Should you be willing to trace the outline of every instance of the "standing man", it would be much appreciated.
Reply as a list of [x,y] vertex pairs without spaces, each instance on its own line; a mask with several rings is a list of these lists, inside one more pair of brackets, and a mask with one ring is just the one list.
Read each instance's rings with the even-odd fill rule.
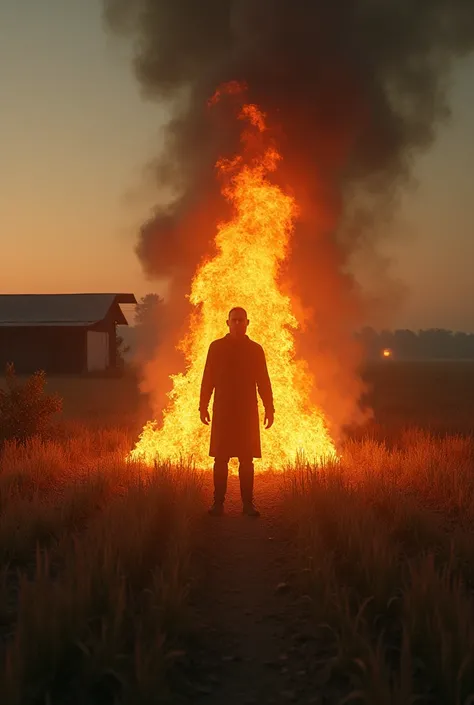
[[258,413],[257,388],[265,409],[265,428],[270,428],[274,420],[274,411],[272,390],[263,349],[259,344],[249,339],[246,333],[249,322],[246,311],[242,307],[231,308],[227,322],[229,333],[224,337],[213,341],[209,348],[202,381],[199,408],[201,421],[208,426],[210,419],[208,407],[211,396],[214,390],[213,412],[209,455],[214,458],[214,502],[208,513],[215,516],[222,515],[227,485],[229,459],[236,456],[239,460],[239,479],[244,514],[256,517],[260,515],[253,503],[254,466],[253,458],[261,458],[260,434]]

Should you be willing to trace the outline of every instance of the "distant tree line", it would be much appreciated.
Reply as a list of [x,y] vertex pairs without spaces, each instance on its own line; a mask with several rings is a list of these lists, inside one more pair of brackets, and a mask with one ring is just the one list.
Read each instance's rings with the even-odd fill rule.
[[362,343],[369,359],[378,359],[383,356],[383,350],[390,350],[394,359],[474,359],[474,333],[454,332],[450,330],[437,328],[415,331],[406,329],[377,331],[370,327],[366,327],[356,334]]

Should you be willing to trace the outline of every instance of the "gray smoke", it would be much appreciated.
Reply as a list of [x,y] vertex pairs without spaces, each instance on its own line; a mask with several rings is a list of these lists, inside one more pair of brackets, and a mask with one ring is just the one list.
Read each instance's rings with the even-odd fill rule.
[[[371,303],[363,296],[350,269],[351,257],[359,251],[373,252],[375,233],[380,231],[380,222],[392,213],[401,186],[408,184],[414,155],[433,144],[437,124],[449,114],[445,98],[451,60],[470,51],[474,44],[474,7],[471,0],[199,0],[104,0],[104,12],[109,28],[132,37],[135,45],[134,71],[147,97],[172,105],[173,115],[166,128],[166,147],[155,163],[158,184],[177,193],[174,203],[156,211],[141,229],[136,250],[149,276],[172,279],[170,303],[181,301],[201,256],[211,253],[216,221],[225,216],[227,207],[219,192],[214,166],[219,156],[231,156],[237,149],[240,125],[226,116],[226,104],[215,111],[207,110],[207,102],[219,85],[229,81],[244,81],[248,87],[246,99],[259,105],[265,112],[284,158],[278,180],[293,192],[303,212],[294,236],[292,256],[285,273],[286,287],[291,288],[308,314],[307,329],[299,342],[302,354],[313,357],[312,366],[324,367],[326,382],[319,387],[319,401],[325,403],[331,417],[341,423],[350,420],[360,388],[354,370],[359,359],[349,332],[364,320]],[[185,316],[185,306],[175,312],[178,318]]]

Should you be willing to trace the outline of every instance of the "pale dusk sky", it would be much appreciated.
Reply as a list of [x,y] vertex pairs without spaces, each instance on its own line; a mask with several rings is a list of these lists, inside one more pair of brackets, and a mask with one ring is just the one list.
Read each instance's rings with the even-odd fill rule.
[[[147,214],[155,196],[150,176],[145,177],[145,165],[159,150],[163,108],[143,100],[132,72],[126,44],[107,35],[102,24],[100,0],[0,0],[0,144],[1,166],[0,212],[0,293],[32,293],[92,291],[132,291],[139,297],[150,291],[160,291],[160,283],[146,281],[134,252],[135,231]],[[450,98],[452,117],[449,124],[439,127],[436,145],[417,162],[416,173],[420,187],[405,196],[400,217],[400,236],[388,246],[394,258],[393,274],[407,285],[409,293],[396,318],[387,323],[392,327],[443,327],[474,332],[474,56],[456,64],[452,76]]]

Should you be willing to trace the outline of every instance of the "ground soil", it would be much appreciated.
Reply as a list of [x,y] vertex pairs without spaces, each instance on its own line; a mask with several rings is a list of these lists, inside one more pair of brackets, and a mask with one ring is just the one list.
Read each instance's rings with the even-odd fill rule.
[[[306,599],[300,593],[294,551],[282,518],[280,481],[277,476],[256,475],[255,502],[261,512],[261,518],[242,516],[237,477],[230,477],[224,517],[205,517],[202,524],[202,549],[206,572],[200,592],[194,596],[194,607],[200,621],[200,647],[194,663],[196,680],[192,701],[212,705],[223,704],[318,703],[324,702],[310,673],[314,638],[310,633]],[[205,492],[211,501],[210,480]]]

